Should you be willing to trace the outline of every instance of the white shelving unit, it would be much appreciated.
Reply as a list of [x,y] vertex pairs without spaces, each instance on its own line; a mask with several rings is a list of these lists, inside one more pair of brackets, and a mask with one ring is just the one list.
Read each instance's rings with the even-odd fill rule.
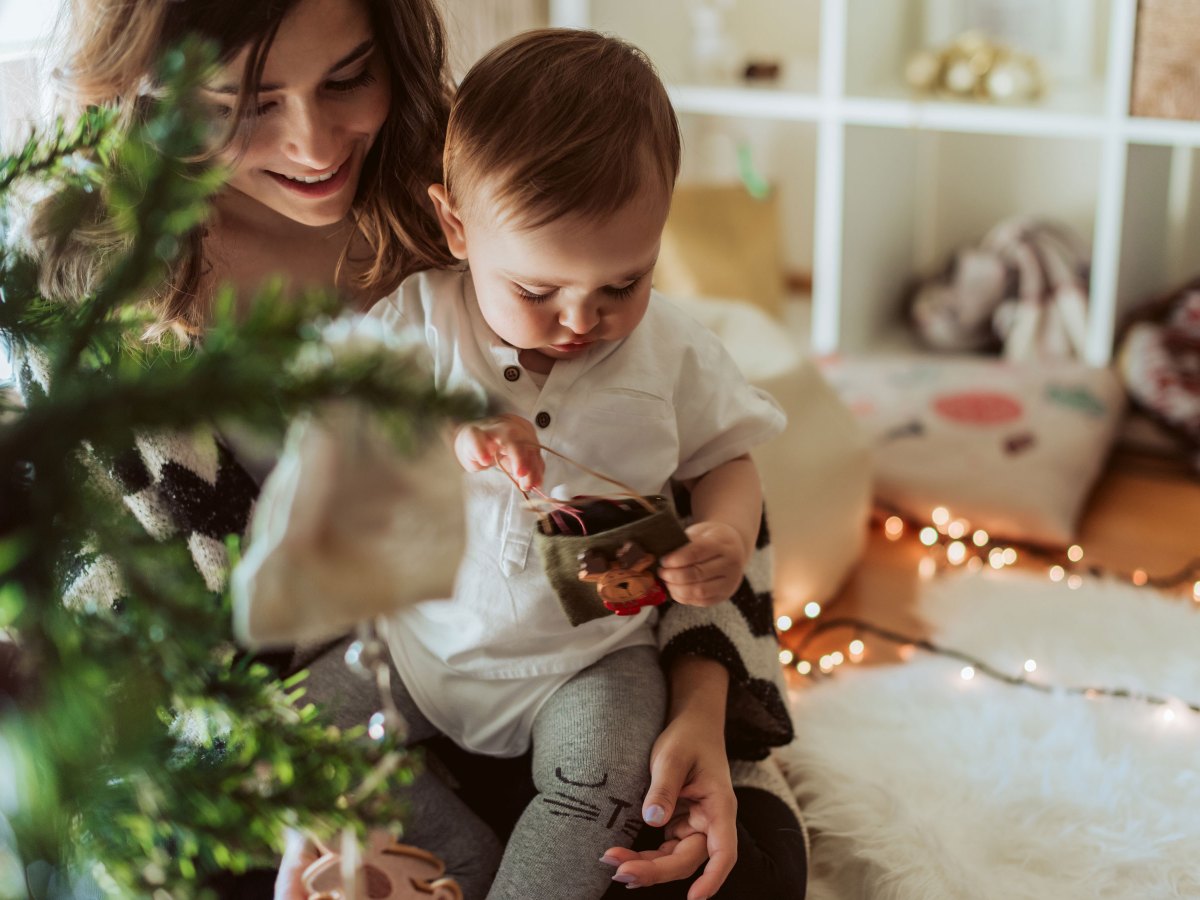
[[[1192,185],[1200,123],[1142,119],[1129,115],[1137,0],[1049,0],[1090,14],[1090,21],[1064,20],[1064,27],[1088,30],[1094,63],[1073,83],[1053,82],[1043,100],[1027,106],[1004,106],[923,99],[910,92],[901,78],[905,59],[925,44],[923,28],[929,7],[963,0],[737,0],[727,19],[744,56],[781,59],[784,72],[778,87],[697,84],[688,80],[688,0],[550,0],[551,21],[560,26],[596,28],[623,35],[646,50],[665,76],[685,129],[685,178],[694,136],[723,128],[751,134],[776,162],[772,176],[793,208],[784,209],[790,265],[811,268],[813,279],[811,341],[814,352],[867,351],[906,344],[900,297],[913,276],[939,270],[955,249],[976,240],[998,219],[1015,214],[1041,214],[1061,219],[1091,240],[1093,255],[1087,359],[1098,366],[1110,360],[1117,321],[1130,306],[1200,267],[1200,189]],[[788,158],[804,160],[806,166],[789,167]]]

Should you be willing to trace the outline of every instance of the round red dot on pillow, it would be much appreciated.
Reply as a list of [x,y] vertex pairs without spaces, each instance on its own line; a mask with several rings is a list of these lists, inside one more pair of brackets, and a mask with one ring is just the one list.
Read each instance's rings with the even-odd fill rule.
[[942,395],[934,400],[934,409],[943,417],[964,424],[989,425],[1010,422],[1021,417],[1023,410],[1019,402],[1009,395],[995,392],[973,391],[961,393]]

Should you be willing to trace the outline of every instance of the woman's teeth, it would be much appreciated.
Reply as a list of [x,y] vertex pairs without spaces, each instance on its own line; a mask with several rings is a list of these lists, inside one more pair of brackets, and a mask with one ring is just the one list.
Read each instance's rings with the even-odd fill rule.
[[309,184],[324,182],[329,180],[336,175],[340,167],[324,175],[318,176],[300,176],[298,177],[287,175],[282,176],[289,180]]

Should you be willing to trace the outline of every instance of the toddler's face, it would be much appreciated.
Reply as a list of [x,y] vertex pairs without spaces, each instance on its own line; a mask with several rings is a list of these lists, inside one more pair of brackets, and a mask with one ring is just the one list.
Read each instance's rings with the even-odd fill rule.
[[[593,220],[569,216],[534,229],[519,229],[495,215],[469,214],[461,223],[461,242],[447,229],[452,253],[468,261],[482,315],[494,332],[513,347],[534,352],[522,355],[522,363],[532,366],[581,354],[594,342],[622,340],[640,323],[648,306],[653,271],[668,210],[668,198],[650,190],[608,218]],[[474,209],[486,210],[493,204],[480,202]]]

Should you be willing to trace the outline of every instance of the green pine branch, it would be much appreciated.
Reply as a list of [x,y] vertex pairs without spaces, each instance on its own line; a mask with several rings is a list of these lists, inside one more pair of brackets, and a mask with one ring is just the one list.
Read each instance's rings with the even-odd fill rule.
[[[50,391],[30,393],[18,414],[0,416],[0,628],[15,632],[34,678],[16,706],[0,708],[0,778],[11,777],[8,805],[0,806],[0,896],[23,896],[34,881],[67,880],[86,871],[109,896],[201,897],[212,873],[272,864],[284,827],[356,828],[403,821],[396,789],[411,779],[419,762],[388,738],[371,741],[360,730],[338,734],[303,699],[303,677],[284,680],[233,646],[230,598],[205,586],[182,539],[152,540],[96,478],[96,470],[113,466],[139,433],[211,429],[231,422],[279,436],[292,417],[352,397],[384,414],[402,447],[413,450],[441,421],[480,413],[477,400],[438,393],[424,369],[405,355],[369,347],[333,352],[321,337],[321,322],[337,311],[329,297],[285,299],[278,284],[242,305],[228,292],[217,301],[213,323],[200,346],[146,346],[138,340],[147,323],[142,299],[205,216],[221,174],[198,163],[206,126],[193,96],[212,56],[190,45],[165,60],[163,100],[151,121],[125,129],[110,111],[94,110],[69,131],[61,125],[0,164],[0,214],[11,188],[31,180],[55,185],[59,240],[98,211],[114,219],[126,238],[93,295],[55,304],[39,295],[37,262],[12,250],[0,251],[0,336],[50,362]],[[120,573],[120,609],[67,609],[61,600],[62,583],[100,560]]]

